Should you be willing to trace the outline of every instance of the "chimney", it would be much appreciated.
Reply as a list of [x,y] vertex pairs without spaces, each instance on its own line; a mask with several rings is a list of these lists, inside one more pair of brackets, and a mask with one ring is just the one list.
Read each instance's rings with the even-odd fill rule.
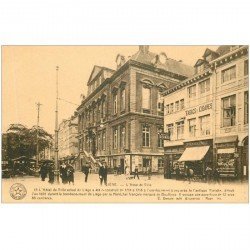
[[149,45],[139,45],[139,51],[145,54],[147,54],[149,51]]

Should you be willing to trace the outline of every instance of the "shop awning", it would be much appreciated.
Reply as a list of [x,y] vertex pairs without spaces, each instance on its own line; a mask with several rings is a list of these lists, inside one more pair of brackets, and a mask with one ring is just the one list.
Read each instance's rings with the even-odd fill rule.
[[215,143],[217,144],[221,143],[236,142],[238,140],[238,136],[225,136],[223,137],[218,137],[215,139]]
[[202,160],[208,151],[209,150],[209,146],[202,146],[198,147],[192,147],[186,148],[182,155],[178,161],[184,162],[185,161],[198,161]]

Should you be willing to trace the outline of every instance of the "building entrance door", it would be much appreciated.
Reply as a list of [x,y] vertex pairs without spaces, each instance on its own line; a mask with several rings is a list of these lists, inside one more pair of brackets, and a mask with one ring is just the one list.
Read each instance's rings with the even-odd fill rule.
[[151,169],[151,159],[145,158],[143,158],[143,171],[146,173],[147,172],[150,167]]
[[120,166],[121,170],[120,170],[123,175],[124,173],[124,160],[122,157],[120,160]]

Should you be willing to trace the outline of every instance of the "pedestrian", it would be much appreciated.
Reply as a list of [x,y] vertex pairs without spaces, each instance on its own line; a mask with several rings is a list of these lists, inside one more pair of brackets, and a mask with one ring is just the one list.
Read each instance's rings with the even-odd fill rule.
[[148,180],[151,180],[151,173],[152,175],[151,167],[148,167],[148,171],[147,172],[148,176]]
[[126,165],[125,170],[126,179],[128,179],[130,174],[130,171],[128,165],[127,167]]
[[220,184],[220,171],[219,173],[218,168],[216,168],[214,169],[213,178],[215,182],[216,183]]
[[137,166],[135,166],[134,173],[134,180],[136,176],[137,177],[139,181],[139,171]]
[[212,168],[208,165],[205,170],[206,178],[207,183],[210,183],[212,175]]
[[47,176],[47,165],[46,164],[42,164],[40,170],[41,180],[44,181],[45,181],[45,180]]
[[70,164],[68,164],[66,168],[67,180],[67,181],[70,185],[71,182],[74,186],[74,169],[72,165]]
[[180,169],[178,164],[176,164],[175,171],[176,176],[176,180],[179,180],[180,176]]
[[89,163],[88,162],[84,168],[85,180],[86,184],[88,180],[88,177],[91,167]]
[[54,167],[52,163],[49,167],[49,181],[47,181],[51,184],[55,183],[54,182]]
[[60,168],[60,176],[63,184],[66,184],[68,182],[67,179],[67,172],[65,163],[62,163],[61,167]]
[[100,167],[99,169],[99,173],[100,185],[104,184],[103,183],[103,181],[106,186],[107,184],[107,167],[106,162],[103,162]]
[[187,178],[187,179],[189,182],[190,185],[191,181],[191,180],[194,174],[194,172],[192,168],[190,168],[187,166],[186,170],[187,174],[186,172]]

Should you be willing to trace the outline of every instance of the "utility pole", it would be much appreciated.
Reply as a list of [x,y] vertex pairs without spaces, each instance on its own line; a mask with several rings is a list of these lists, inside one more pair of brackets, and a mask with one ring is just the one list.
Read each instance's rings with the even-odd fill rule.
[[55,119],[55,171],[56,183],[59,184],[59,170],[58,153],[58,98],[58,76],[59,66],[56,66],[56,102]]
[[37,108],[37,122],[36,137],[36,166],[38,169],[39,155],[39,120],[40,110],[40,106],[42,105],[39,101],[37,104],[36,102]]

